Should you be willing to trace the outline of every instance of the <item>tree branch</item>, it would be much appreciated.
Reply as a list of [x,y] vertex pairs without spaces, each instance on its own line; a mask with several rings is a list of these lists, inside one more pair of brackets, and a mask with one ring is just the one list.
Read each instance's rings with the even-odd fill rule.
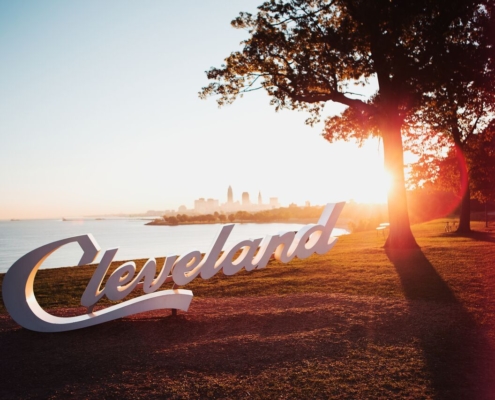
[[481,109],[476,119],[473,124],[471,129],[466,136],[465,141],[466,142],[467,142],[469,138],[473,135],[482,116],[484,111],[484,104],[482,101],[481,105]]
[[332,0],[332,2],[325,6],[319,9],[309,13],[301,8],[296,8],[294,9],[299,10],[305,13],[305,15],[297,16],[292,16],[285,19],[277,23],[271,24],[268,26],[273,27],[281,25],[291,21],[297,21],[301,19],[314,16],[323,11],[325,11],[332,6],[334,2]]
[[374,107],[362,101],[357,99],[353,99],[346,97],[343,93],[337,92],[333,92],[331,93],[303,94],[288,94],[292,99],[301,102],[314,103],[319,102],[334,101],[348,106],[353,108],[373,114],[375,111]]

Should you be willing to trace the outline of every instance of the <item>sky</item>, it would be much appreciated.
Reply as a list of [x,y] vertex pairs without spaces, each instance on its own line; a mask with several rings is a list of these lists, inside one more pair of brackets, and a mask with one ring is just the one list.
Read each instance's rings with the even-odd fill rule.
[[[241,11],[254,12],[262,0],[196,0],[192,1],[62,0],[0,0],[0,219],[54,218],[177,209],[181,204],[193,209],[195,199],[202,197],[226,201],[228,185],[232,186],[235,200],[240,200],[242,192],[249,192],[251,199],[277,197],[283,207],[291,203],[321,205],[335,201],[384,202],[386,198],[386,179],[383,170],[383,153],[380,141],[369,141],[361,149],[354,143],[329,143],[321,137],[323,124],[312,127],[303,124],[308,114],[286,110],[277,113],[269,103],[269,97],[262,91],[250,93],[231,105],[219,108],[214,98],[200,100],[197,93],[208,84],[205,71],[219,66],[232,51],[241,49],[240,42],[248,37],[247,31],[233,29],[229,23]],[[342,112],[342,106],[328,103],[324,116]]]

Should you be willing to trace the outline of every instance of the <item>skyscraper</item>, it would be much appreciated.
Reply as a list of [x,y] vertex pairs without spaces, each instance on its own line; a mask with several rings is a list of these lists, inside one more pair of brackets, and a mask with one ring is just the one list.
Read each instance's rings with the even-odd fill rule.
[[250,201],[249,197],[249,193],[247,192],[243,192],[242,195],[242,204],[243,206],[247,206],[251,204]]
[[233,192],[231,186],[229,186],[228,189],[227,198],[227,202],[228,204],[232,204],[233,202]]

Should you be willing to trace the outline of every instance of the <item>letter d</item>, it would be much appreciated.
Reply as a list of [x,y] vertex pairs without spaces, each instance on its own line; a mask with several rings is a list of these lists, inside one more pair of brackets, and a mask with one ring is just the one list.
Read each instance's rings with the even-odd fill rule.
[[318,225],[323,225],[324,227],[319,238],[317,242],[312,249],[314,253],[321,254],[326,254],[334,245],[337,239],[330,236],[336,223],[339,216],[342,210],[345,205],[345,202],[341,202],[337,203],[331,203],[326,205],[322,213],[318,222]]

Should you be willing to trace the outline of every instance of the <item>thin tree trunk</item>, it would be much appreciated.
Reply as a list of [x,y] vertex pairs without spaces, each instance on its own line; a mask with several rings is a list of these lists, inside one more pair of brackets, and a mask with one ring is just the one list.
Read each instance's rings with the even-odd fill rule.
[[488,201],[485,201],[485,228],[488,228]]
[[417,248],[418,246],[410,228],[405,185],[404,171],[403,148],[400,125],[391,123],[383,130],[384,160],[385,167],[392,178],[392,182],[390,190],[388,194],[389,228],[389,235],[385,244],[385,248],[394,249]]
[[458,228],[456,232],[461,233],[468,233],[471,231],[470,224],[470,191],[468,186],[464,192],[462,196],[461,205],[459,224]]

